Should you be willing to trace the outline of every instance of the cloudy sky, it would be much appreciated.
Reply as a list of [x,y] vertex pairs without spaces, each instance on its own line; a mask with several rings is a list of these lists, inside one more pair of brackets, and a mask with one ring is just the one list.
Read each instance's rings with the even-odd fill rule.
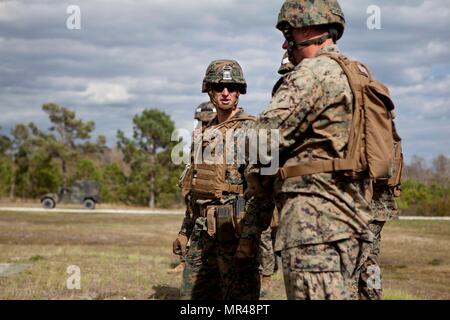
[[[146,108],[159,108],[169,114],[179,128],[193,129],[193,109],[208,98],[201,91],[201,83],[206,67],[212,59],[233,58],[241,62],[248,84],[248,94],[241,97],[240,104],[250,113],[259,114],[270,102],[270,91],[278,77],[276,72],[282,56],[282,34],[274,28],[282,0],[70,0],[0,0],[0,123],[4,135],[18,122],[34,122],[44,129],[50,126],[47,116],[41,109],[43,103],[54,102],[76,111],[78,118],[96,121],[95,135],[106,134],[109,145],[114,145],[117,128],[131,136],[133,116],[140,113]],[[446,0],[340,0],[347,20],[346,32],[338,45],[345,54],[368,64],[377,78],[389,86],[397,109],[397,125],[404,142],[405,155],[408,161],[415,154],[429,159],[441,153],[450,156],[450,39],[450,2]],[[77,5],[81,10],[80,30],[67,29],[67,20],[74,22],[67,10],[70,5]],[[373,11],[367,12],[372,4],[380,9],[381,28],[370,30],[366,24]]]

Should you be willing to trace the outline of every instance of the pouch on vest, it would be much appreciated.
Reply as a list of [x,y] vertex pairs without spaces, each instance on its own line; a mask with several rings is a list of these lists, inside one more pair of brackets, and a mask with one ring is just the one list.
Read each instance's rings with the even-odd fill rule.
[[[191,188],[199,197],[209,199],[220,199],[224,192],[240,194],[244,193],[242,185],[233,185],[226,182],[226,164],[225,143],[223,142],[222,147],[217,150],[213,147],[218,144],[217,140],[212,142],[206,143],[206,146],[210,146],[211,150],[218,151],[222,154],[216,154],[217,160],[222,160],[221,163],[200,163],[195,163],[193,166],[193,170]],[[235,129],[241,121],[254,120],[254,117],[243,115],[238,118],[233,118],[218,125],[213,129],[221,131],[222,137],[224,140],[226,136],[225,131],[228,129]]]
[[217,240],[221,242],[226,242],[235,239],[235,233],[233,221],[233,205],[230,204],[226,205],[222,205],[217,207],[216,212],[217,236]]
[[178,185],[181,189],[181,194],[183,198],[188,194],[191,188],[192,172],[192,167],[189,163],[188,165],[186,165],[181,176],[180,177]]
[[243,218],[244,218],[245,214],[245,200],[242,196],[238,196],[236,200],[235,199],[233,214],[233,221],[234,229],[236,237],[240,238],[241,232],[241,227],[240,223]]
[[216,235],[217,229],[216,221],[215,216],[216,211],[217,207],[215,206],[208,206],[206,209],[207,228],[207,232],[209,235],[209,236],[213,237]]
[[220,187],[224,182],[225,174],[223,165],[196,164],[195,163],[193,173],[192,184],[191,188],[202,198],[212,198],[210,199],[220,198],[222,194],[222,191]]

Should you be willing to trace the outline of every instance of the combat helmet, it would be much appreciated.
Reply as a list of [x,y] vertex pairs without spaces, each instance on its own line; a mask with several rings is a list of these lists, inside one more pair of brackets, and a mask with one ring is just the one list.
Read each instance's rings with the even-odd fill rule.
[[211,62],[206,71],[202,86],[202,92],[204,93],[208,92],[210,88],[210,84],[219,83],[233,83],[239,85],[239,91],[241,94],[245,94],[247,89],[247,85],[244,77],[242,69],[238,62],[234,60],[216,60]]
[[202,103],[196,108],[194,116],[195,119],[204,123],[212,121],[216,115],[216,110],[214,106],[211,102],[207,101],[209,102],[204,102]]
[[335,41],[341,38],[344,32],[345,24],[345,18],[342,10],[337,0],[286,0],[280,10],[277,23],[276,28],[286,34],[287,31],[292,28],[300,28],[309,26],[330,25],[335,26],[337,33],[335,36]]

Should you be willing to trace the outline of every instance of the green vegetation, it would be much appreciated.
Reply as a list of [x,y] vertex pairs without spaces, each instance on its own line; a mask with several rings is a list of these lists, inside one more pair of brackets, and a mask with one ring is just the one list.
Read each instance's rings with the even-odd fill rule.
[[25,124],[19,123],[11,131],[11,136],[0,135],[0,198],[21,199],[36,199],[48,192],[56,192],[59,186],[69,187],[76,180],[95,180],[99,181],[102,200],[109,203],[164,207],[177,206],[179,197],[176,185],[182,168],[173,164],[170,160],[171,151],[175,143],[170,140],[174,127],[174,123],[167,114],[156,109],[147,109],[133,118],[134,128],[133,139],[127,139],[122,131],[117,132],[118,141],[117,148],[111,148],[106,145],[106,138],[100,134],[94,143],[91,138],[96,124],[92,121],[85,122],[77,118],[75,112],[53,103],[42,105],[42,110],[47,113],[52,126],[47,130],[42,130],[33,123]]
[[[32,123],[26,124],[19,123],[11,131],[11,136],[0,135],[0,198],[20,199],[35,199],[48,192],[55,192],[60,185],[70,186],[75,180],[86,179],[99,181],[102,200],[107,203],[167,208],[183,205],[176,184],[183,168],[172,163],[170,156],[176,142],[171,141],[171,135],[174,130],[174,123],[167,114],[157,109],[147,109],[133,118],[133,136],[129,139],[122,130],[117,130],[117,146],[112,148],[106,146],[106,138],[100,134],[93,143],[91,137],[95,129],[95,123],[91,121],[85,122],[77,118],[75,112],[53,103],[42,105],[42,110],[48,114],[52,126],[47,130],[42,130]],[[427,166],[424,159],[414,156],[411,163],[405,167],[402,195],[397,201],[403,215],[417,215],[446,216],[450,215],[450,158],[440,154],[432,162],[431,167]]]
[[428,186],[424,183],[413,179],[406,181],[403,185],[402,196],[398,206],[404,211],[402,212],[411,215],[420,215],[443,216],[450,215],[450,184],[445,185],[433,184]]
[[417,157],[413,157],[412,163],[406,167],[406,179],[402,185],[402,195],[398,203],[403,214],[412,215],[446,216],[450,215],[450,159],[443,155],[439,155],[433,161],[431,168],[426,167],[424,159]]

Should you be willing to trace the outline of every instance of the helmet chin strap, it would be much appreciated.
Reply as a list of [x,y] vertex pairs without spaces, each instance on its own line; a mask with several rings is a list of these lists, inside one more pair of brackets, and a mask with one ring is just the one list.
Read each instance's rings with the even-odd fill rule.
[[238,105],[239,100],[239,96],[238,95],[236,101],[233,105],[225,106],[221,106],[215,98],[213,92],[210,90],[209,89],[208,93],[211,103],[217,108],[225,111],[232,110],[236,109],[236,108]]

